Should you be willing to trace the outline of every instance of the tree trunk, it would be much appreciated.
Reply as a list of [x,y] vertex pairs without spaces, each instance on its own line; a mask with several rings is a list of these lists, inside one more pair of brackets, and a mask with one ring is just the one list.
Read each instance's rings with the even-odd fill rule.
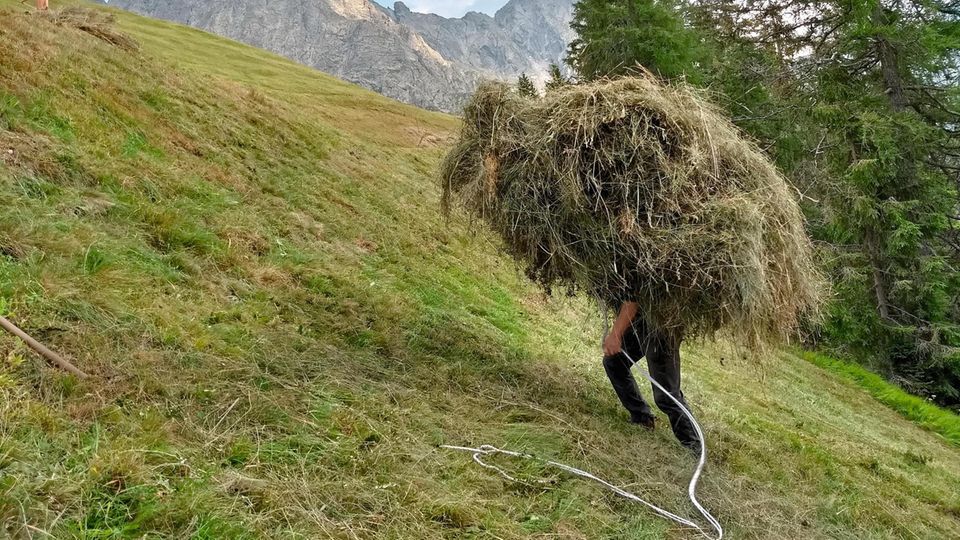
[[886,322],[890,320],[889,303],[886,290],[886,286],[881,266],[882,264],[882,255],[878,241],[878,236],[875,226],[871,226],[865,231],[864,240],[864,247],[869,260],[872,271],[873,285],[877,303],[877,310],[882,320]]
[[[887,97],[893,112],[898,114],[906,111],[911,105],[910,100],[905,91],[905,84],[900,71],[898,50],[886,35],[879,32],[874,37],[875,47],[884,86],[884,92]],[[900,181],[899,187],[903,189],[915,187],[917,178],[915,160],[911,157],[899,160],[898,173]],[[871,22],[878,26],[889,24],[889,16],[878,2],[871,15]]]
[[[893,113],[898,114],[905,112],[910,107],[903,79],[900,73],[898,51],[896,47],[884,33],[878,30],[874,36],[875,50],[886,95]],[[872,267],[873,283],[879,316],[885,321],[891,320],[889,302],[883,268],[884,237],[878,226],[874,225],[866,229],[864,236],[864,247]],[[916,182],[916,167],[912,159],[902,157],[897,165],[898,189],[907,189]],[[871,13],[871,21],[876,27],[887,26],[890,22],[888,14],[879,2]],[[882,202],[893,195],[880,192],[876,194],[877,201]]]
[[[886,94],[894,111],[898,113],[906,110],[909,104],[905,95],[903,81],[899,71],[899,62],[897,50],[885,35],[877,34],[874,38]],[[878,4],[871,17],[873,24],[886,24],[887,18],[883,8]]]

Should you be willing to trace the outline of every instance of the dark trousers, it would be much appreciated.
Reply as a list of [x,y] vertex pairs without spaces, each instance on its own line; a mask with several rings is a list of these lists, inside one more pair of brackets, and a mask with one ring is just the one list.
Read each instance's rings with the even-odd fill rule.
[[[687,406],[681,390],[680,357],[680,338],[668,336],[656,331],[649,330],[639,317],[623,337],[622,348],[636,362],[645,356],[650,375],[682,403]],[[632,364],[625,354],[621,353],[616,355],[605,357],[603,363],[607,375],[619,399],[635,422],[653,415],[650,407],[641,395],[631,371]],[[655,404],[669,417],[672,430],[679,441],[686,446],[699,448],[699,439],[691,423],[679,406],[657,387],[652,385]]]

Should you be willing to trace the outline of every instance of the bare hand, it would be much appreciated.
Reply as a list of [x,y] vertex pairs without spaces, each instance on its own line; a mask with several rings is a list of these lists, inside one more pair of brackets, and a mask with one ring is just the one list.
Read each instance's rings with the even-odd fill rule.
[[605,356],[613,356],[620,353],[622,349],[622,336],[617,334],[616,332],[610,332],[603,341],[603,351]]

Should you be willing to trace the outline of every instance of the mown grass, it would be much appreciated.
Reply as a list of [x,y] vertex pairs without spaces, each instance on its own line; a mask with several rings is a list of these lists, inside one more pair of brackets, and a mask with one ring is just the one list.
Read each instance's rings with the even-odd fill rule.
[[919,397],[910,394],[888,382],[878,375],[869,371],[858,365],[814,352],[806,351],[800,354],[806,360],[839,376],[854,382],[875,398],[912,421],[943,437],[955,445],[960,446],[960,416],[937,406]]
[[[20,538],[692,538],[696,536],[578,480],[561,476],[545,490],[510,484],[471,463],[468,456],[440,451],[437,444],[494,444],[554,458],[595,472],[681,514],[691,514],[684,487],[693,464],[664,428],[648,434],[627,424],[597,360],[599,320],[579,299],[547,299],[524,282],[488,236],[439,217],[434,172],[457,121],[408,107],[259,51],[175,25],[119,13],[117,26],[141,43],[137,53],[32,14],[13,0],[0,2],[0,308],[30,332],[95,376],[83,382],[50,369],[10,336],[0,336],[0,534]],[[700,496],[737,538],[948,538],[960,535],[959,451],[831,373],[787,353],[769,360],[764,372],[713,347],[698,344],[685,349],[685,390],[708,431],[711,458]],[[526,476],[553,475],[534,464],[502,463]]]

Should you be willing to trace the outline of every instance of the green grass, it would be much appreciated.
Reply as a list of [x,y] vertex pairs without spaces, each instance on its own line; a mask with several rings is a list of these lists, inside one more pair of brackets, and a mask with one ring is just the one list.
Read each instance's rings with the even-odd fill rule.
[[830,372],[854,382],[879,401],[900,413],[906,418],[942,436],[953,444],[960,446],[960,416],[950,411],[941,408],[919,397],[910,394],[886,381],[881,377],[856,364],[839,360],[813,352],[802,352],[802,357],[812,363]]
[[[82,382],[48,367],[14,338],[0,335],[0,536],[72,538],[589,538],[697,538],[642,509],[562,474],[548,490],[515,485],[436,445],[489,443],[543,455],[595,472],[679,513],[692,516],[684,487],[694,464],[663,427],[650,434],[629,425],[604,377],[598,357],[599,319],[581,299],[545,299],[502,257],[490,236],[439,216],[434,171],[457,124],[455,119],[405,106],[261,51],[180,26],[119,13],[117,26],[142,45],[135,53],[31,14],[15,0],[0,0],[0,276],[0,310],[95,377]],[[731,538],[948,538],[960,536],[960,450],[831,372],[787,352],[770,357],[762,370],[718,347],[694,344],[684,349],[685,391],[707,430],[711,456],[700,497],[726,525]],[[524,475],[551,474],[532,464],[502,463]]]

